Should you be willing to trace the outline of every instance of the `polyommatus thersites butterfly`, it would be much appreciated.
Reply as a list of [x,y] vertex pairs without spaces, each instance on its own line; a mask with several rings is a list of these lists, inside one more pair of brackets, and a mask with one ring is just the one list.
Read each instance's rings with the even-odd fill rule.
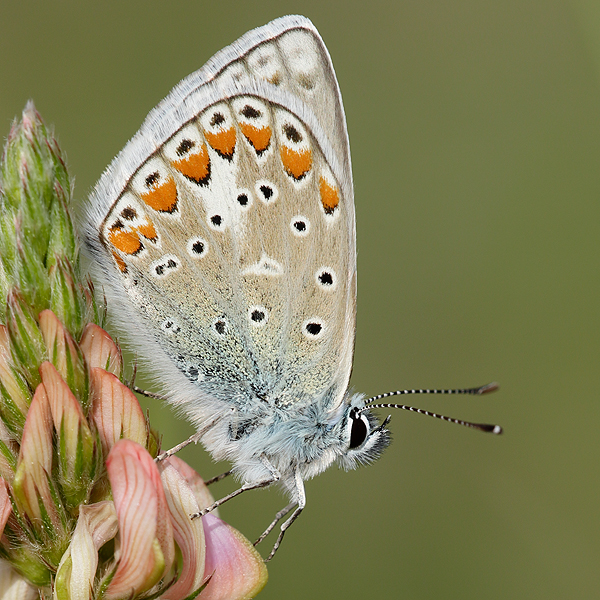
[[[186,78],[150,113],[139,131],[109,166],[90,197],[85,235],[98,279],[102,282],[115,317],[161,382],[168,400],[198,428],[197,437],[216,460],[229,460],[244,486],[207,510],[242,491],[278,482],[288,490],[291,502],[272,522],[265,535],[288,513],[270,557],[276,551],[284,532],[305,506],[304,482],[336,462],[346,469],[375,460],[389,443],[389,433],[367,409],[391,405],[373,404],[383,396],[436,390],[407,390],[369,399],[348,390],[355,336],[356,278],[355,222],[350,152],[342,100],[328,51],[310,20],[299,16],[286,16],[250,32],[214,56],[203,68]],[[481,393],[496,388],[492,386],[446,392]],[[499,434],[499,427],[459,422]]]

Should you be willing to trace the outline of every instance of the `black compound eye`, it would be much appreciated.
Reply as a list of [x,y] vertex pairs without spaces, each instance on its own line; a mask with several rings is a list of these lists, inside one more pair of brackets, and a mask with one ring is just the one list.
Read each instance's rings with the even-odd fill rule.
[[351,422],[351,429],[349,449],[355,449],[363,445],[368,436],[368,428],[366,419],[359,414],[354,412],[350,414]]

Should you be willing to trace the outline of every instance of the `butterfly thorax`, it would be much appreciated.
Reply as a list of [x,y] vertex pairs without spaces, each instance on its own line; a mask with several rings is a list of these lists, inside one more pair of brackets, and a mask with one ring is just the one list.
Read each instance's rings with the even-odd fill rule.
[[[201,441],[214,458],[232,461],[236,473],[241,480],[249,482],[261,481],[267,474],[264,464],[264,458],[280,473],[283,485],[289,487],[296,472],[304,480],[312,478],[326,469],[337,460],[343,468],[349,469],[373,461],[390,441],[384,430],[375,450],[370,445],[367,454],[363,448],[350,448],[351,429],[350,416],[353,410],[364,407],[363,396],[346,393],[341,404],[335,410],[327,409],[319,402],[293,407],[280,408],[270,405],[257,412],[255,404],[253,412],[231,411],[214,425]],[[368,415],[370,429],[374,430],[377,424],[375,418]]]

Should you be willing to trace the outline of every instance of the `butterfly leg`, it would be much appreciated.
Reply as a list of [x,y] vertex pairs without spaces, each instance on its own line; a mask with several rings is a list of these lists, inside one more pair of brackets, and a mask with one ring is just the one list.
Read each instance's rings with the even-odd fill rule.
[[155,462],[160,462],[175,454],[188,445],[192,443],[197,444],[204,435],[224,416],[220,414],[215,417],[205,425],[196,433],[191,436],[186,440],[159,455],[155,458]]
[[199,432],[190,437],[186,440],[180,443],[166,451],[158,455],[155,459],[156,462],[160,462],[166,459],[175,454],[188,445],[192,443],[198,443],[203,433]]
[[280,532],[271,552],[265,561],[268,562],[273,558],[281,543],[286,531],[298,517],[306,505],[306,498],[303,481],[298,472],[296,472],[295,477],[297,500],[297,506],[292,514],[281,526]]
[[261,535],[254,543],[253,545],[256,546],[265,539],[274,528],[280,520],[284,517],[296,506],[297,502],[293,502],[284,507],[283,509],[276,513],[275,517],[271,523]]
[[208,486],[221,480],[232,474],[233,470],[229,470],[208,480],[205,480],[204,483],[207,487]]
[[246,491],[267,487],[272,484],[280,480],[281,477],[279,473],[270,463],[265,457],[261,457],[261,460],[269,472],[270,477],[252,484],[248,483],[244,484],[238,489],[223,497],[216,501],[210,506],[196,513],[191,514],[190,518],[194,519],[205,515],[231,499]]

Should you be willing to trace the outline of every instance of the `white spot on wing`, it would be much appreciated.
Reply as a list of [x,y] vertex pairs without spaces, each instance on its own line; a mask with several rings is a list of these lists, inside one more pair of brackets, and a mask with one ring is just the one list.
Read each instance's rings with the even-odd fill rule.
[[308,32],[300,30],[292,30],[281,36],[278,41],[281,49],[282,54],[286,57],[286,65],[294,81],[306,90],[313,90],[317,85],[321,74],[320,63],[321,62],[320,53],[312,34]]
[[272,43],[263,43],[249,53],[246,58],[248,67],[251,73],[258,78],[264,79],[277,86],[280,83],[285,70],[279,56],[276,46]]
[[304,336],[308,339],[313,340],[321,338],[324,335],[326,327],[322,319],[318,317],[313,317],[306,320],[302,325],[302,332]]
[[260,327],[264,326],[267,322],[269,317],[269,311],[264,306],[260,305],[252,306],[248,309],[248,315],[250,322],[253,327]]
[[202,238],[196,236],[189,239],[186,245],[187,250],[189,255],[195,258],[199,258],[205,256],[208,251],[208,242]]
[[152,262],[149,267],[150,275],[154,278],[162,279],[175,272],[180,268],[180,262],[177,256],[170,254],[166,254],[157,260]]
[[310,222],[308,218],[302,215],[297,215],[292,218],[290,224],[290,228],[293,234],[297,237],[305,237],[309,234],[310,228]]
[[336,289],[338,280],[335,271],[331,268],[326,266],[319,268],[315,274],[315,280],[318,286],[322,289],[326,291],[332,291]]
[[248,267],[243,271],[243,275],[272,276],[278,276],[283,274],[284,270],[282,265],[274,259],[269,257],[264,251],[258,262]]
[[257,195],[264,203],[268,205],[274,203],[278,198],[279,193],[277,188],[275,184],[269,181],[265,180],[258,180],[255,185],[255,191]]

